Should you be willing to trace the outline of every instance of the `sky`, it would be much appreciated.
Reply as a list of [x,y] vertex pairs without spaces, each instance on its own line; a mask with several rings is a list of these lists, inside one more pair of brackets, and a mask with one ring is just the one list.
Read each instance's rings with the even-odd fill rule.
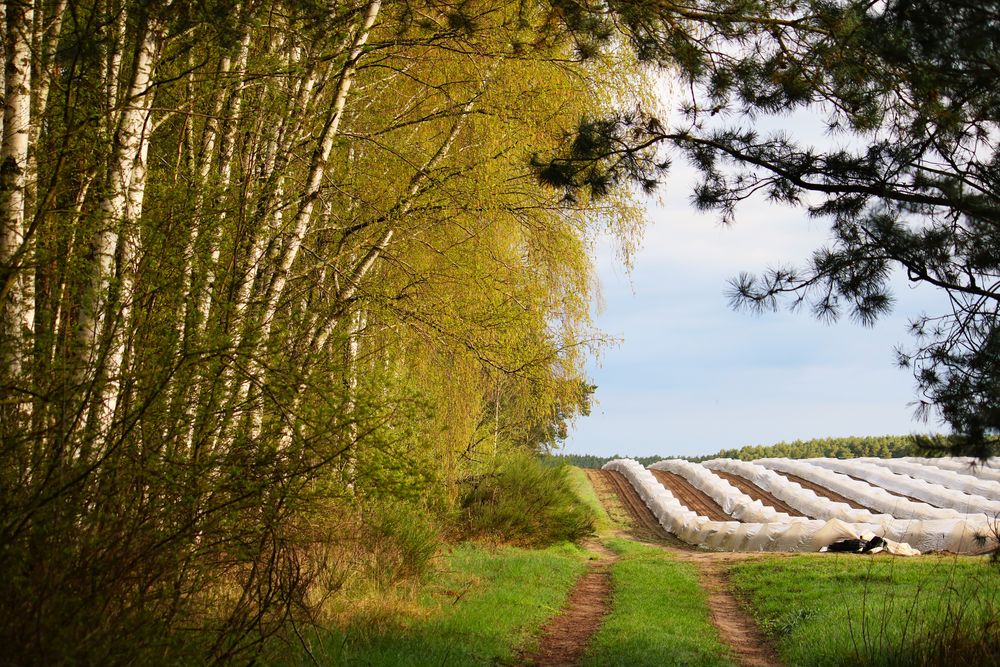
[[914,420],[912,403],[916,398],[912,374],[896,365],[894,347],[913,344],[907,330],[909,320],[924,313],[941,312],[947,301],[932,287],[913,288],[901,276],[895,281],[895,311],[869,329],[845,317],[832,325],[816,320],[806,311],[757,314],[731,310],[726,296],[727,280],[742,271],[757,273],[772,265],[799,265],[830,236],[827,221],[810,219],[803,211],[754,199],[737,210],[735,225],[722,227],[716,214],[700,214],[688,204],[693,170],[677,161],[657,201],[648,203],[646,235],[631,272],[624,270],[607,238],[597,245],[597,267],[602,286],[603,309],[595,319],[600,329],[620,340],[591,363],[587,372],[597,387],[592,415],[578,419],[562,450],[567,453],[640,456],[659,455],[695,456],[740,446],[824,437],[942,432],[940,423]]

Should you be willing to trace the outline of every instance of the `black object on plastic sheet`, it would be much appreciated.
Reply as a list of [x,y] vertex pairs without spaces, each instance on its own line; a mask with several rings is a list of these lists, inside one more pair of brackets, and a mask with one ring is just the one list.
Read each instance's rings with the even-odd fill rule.
[[885,540],[878,535],[869,540],[859,539],[847,539],[839,540],[821,549],[821,552],[873,553],[877,553],[881,551],[885,548],[886,544]]

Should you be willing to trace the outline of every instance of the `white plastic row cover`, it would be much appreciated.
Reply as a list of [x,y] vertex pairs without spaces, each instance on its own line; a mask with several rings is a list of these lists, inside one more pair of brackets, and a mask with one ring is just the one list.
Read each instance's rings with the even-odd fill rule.
[[947,470],[951,470],[974,476],[983,480],[1000,481],[1000,457],[992,457],[984,462],[979,461],[970,457],[945,457],[939,458],[905,457],[900,460],[932,466]]
[[[791,518],[772,521],[713,521],[688,509],[655,479],[651,472],[633,460],[621,459],[607,463],[603,468],[621,472],[636,490],[642,500],[666,529],[688,543],[726,551],[815,551],[839,539],[856,537],[872,532],[891,541],[891,547],[902,553],[918,553],[901,541],[922,550],[947,550],[960,553],[973,553],[982,549],[975,542],[975,535],[985,530],[985,517],[980,521],[962,519],[901,521],[889,518],[881,521],[849,522],[837,518],[819,519]],[[741,502],[734,493],[729,507],[736,508]],[[774,512],[775,518],[788,517],[785,513]],[[735,492],[747,497],[726,483]],[[692,479],[698,474],[689,472]],[[717,491],[725,490],[719,485]]]
[[914,478],[909,475],[895,472],[883,466],[857,459],[844,460],[829,458],[805,459],[815,465],[856,477],[861,477],[871,484],[885,489],[891,492],[900,493],[920,500],[938,507],[951,509],[963,514],[983,513],[987,516],[995,516],[1000,513],[1000,502],[994,501],[979,495],[973,495],[960,489],[947,488],[942,484]]
[[952,509],[937,508],[922,502],[916,502],[891,494],[886,490],[852,478],[844,474],[802,460],[778,458],[765,458],[755,461],[759,464],[782,473],[789,473],[819,485],[877,512],[888,514],[898,519],[922,519],[926,520],[947,519],[960,519],[967,516]]
[[891,471],[942,485],[947,488],[962,491],[969,494],[978,495],[990,500],[1000,501],[1000,481],[981,479],[964,471],[946,469],[932,465],[914,462],[910,460],[900,459],[886,459],[871,457],[864,457],[856,460],[888,468]]

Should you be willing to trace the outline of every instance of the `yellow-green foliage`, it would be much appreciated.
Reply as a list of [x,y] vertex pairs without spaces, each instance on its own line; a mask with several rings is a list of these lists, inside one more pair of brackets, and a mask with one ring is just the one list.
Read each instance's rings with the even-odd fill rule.
[[[14,3],[4,45],[24,47],[31,61],[30,105],[31,164],[23,163],[24,222],[4,218],[0,362],[0,509],[0,642],[10,663],[250,662],[264,644],[308,619],[324,594],[341,591],[354,576],[386,586],[424,571],[434,552],[436,529],[452,517],[464,479],[493,475],[510,451],[546,448],[587,405],[586,355],[603,340],[589,318],[595,283],[589,249],[605,227],[627,248],[635,244],[639,209],[626,188],[607,203],[570,202],[531,175],[530,156],[555,151],[579,118],[630,97],[641,79],[635,62],[610,50],[599,60],[580,62],[563,21],[548,3],[477,0],[461,3],[275,2],[72,2],[56,17],[56,3]],[[580,534],[588,522],[566,501],[549,539]],[[398,514],[413,519],[411,533],[401,533]],[[0,208],[12,198],[5,178]]]

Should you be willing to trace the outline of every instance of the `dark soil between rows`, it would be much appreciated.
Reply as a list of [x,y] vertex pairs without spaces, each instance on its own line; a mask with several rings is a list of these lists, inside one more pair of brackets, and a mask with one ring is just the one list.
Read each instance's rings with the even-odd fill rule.
[[750,481],[736,474],[713,469],[711,472],[725,480],[753,499],[761,501],[764,504],[773,507],[778,511],[786,513],[790,516],[801,517],[807,516]]
[[738,521],[734,517],[724,512],[717,502],[705,493],[694,486],[680,475],[661,470],[650,469],[656,479],[684,505],[693,511],[712,520],[719,521]]
[[808,480],[793,474],[775,470],[775,472],[798,484],[805,489],[811,490],[818,496],[827,498],[832,501],[844,503],[855,509],[867,510],[875,514],[880,513],[875,510]]

